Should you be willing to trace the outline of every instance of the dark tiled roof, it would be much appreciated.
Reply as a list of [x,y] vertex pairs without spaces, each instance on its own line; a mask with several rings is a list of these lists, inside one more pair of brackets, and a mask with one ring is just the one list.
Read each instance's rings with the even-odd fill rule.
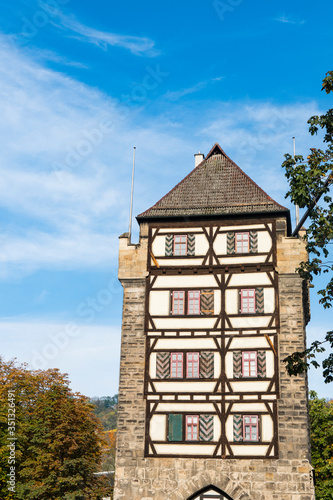
[[153,206],[138,216],[139,219],[146,218],[217,215],[230,214],[243,214],[273,212],[285,212],[289,210],[275,202],[226,155],[219,145],[215,144],[205,159],[168,193]]

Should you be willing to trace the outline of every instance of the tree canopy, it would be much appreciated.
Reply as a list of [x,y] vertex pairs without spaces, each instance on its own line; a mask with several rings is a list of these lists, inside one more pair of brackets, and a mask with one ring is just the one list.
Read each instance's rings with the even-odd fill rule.
[[[93,412],[93,407],[83,395],[71,391],[67,377],[56,369],[30,371],[27,365],[17,365],[14,361],[6,362],[0,357],[0,498],[7,500],[14,498],[20,500],[84,500],[101,498],[99,487],[100,479],[94,474],[98,469],[102,454],[101,439],[102,428]],[[13,447],[11,455],[8,443]],[[13,464],[8,463],[12,455],[13,460]]]
[[310,417],[311,439],[311,446],[312,464],[315,470],[316,478],[316,500],[333,500],[333,401],[328,402],[324,399],[319,399],[315,391],[310,391]]
[[[333,180],[333,109],[329,109],[324,115],[310,117],[308,121],[310,135],[323,133],[323,141],[325,149],[311,148],[306,160],[300,155],[293,157],[289,154],[285,155],[285,160],[282,165],[289,183],[289,190],[286,195],[292,202],[309,211],[308,215],[309,225],[306,231],[306,244],[309,255],[309,261],[301,263],[298,269],[300,276],[308,282],[313,281],[314,276],[323,275],[327,276],[326,286],[318,291],[320,297],[319,302],[326,308],[331,308],[333,304],[333,260],[329,261],[330,248],[333,238],[333,202],[330,190]],[[311,364],[317,368],[319,364],[316,360],[316,353],[325,351],[327,346],[333,347],[333,331],[328,331],[323,340],[313,342],[309,348],[302,352],[295,352],[286,358],[287,368],[290,375],[296,375],[308,369]],[[333,381],[333,356],[331,352],[323,362],[323,375],[326,383]],[[333,71],[329,71],[323,81],[322,89],[329,95],[333,90]]]

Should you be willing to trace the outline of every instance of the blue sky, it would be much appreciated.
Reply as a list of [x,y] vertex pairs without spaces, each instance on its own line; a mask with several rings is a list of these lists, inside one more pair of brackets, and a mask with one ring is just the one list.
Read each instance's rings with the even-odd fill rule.
[[[15,356],[37,368],[56,367],[69,374],[73,389],[92,397],[117,393],[118,381],[122,291],[117,279],[118,236],[127,230],[133,146],[137,149],[134,213],[138,214],[153,204],[192,169],[196,151],[208,152],[214,142],[219,142],[229,156],[275,199],[284,205],[287,186],[281,167],[284,154],[292,151],[292,137],[296,135],[297,153],[306,155],[309,147],[320,145],[320,138],[309,137],[306,122],[309,117],[332,107],[332,98],[321,92],[321,80],[331,67],[333,49],[331,24],[333,5],[327,0],[314,5],[310,1],[272,2],[238,0],[146,2],[120,2],[76,0],[1,1],[0,42],[0,131],[1,135],[0,234],[0,326],[1,352],[7,359]],[[331,312],[320,310],[314,290],[312,296],[312,320],[307,332],[310,340],[330,329]],[[310,386],[322,396],[332,397],[332,389],[323,383],[319,372],[310,373]]]

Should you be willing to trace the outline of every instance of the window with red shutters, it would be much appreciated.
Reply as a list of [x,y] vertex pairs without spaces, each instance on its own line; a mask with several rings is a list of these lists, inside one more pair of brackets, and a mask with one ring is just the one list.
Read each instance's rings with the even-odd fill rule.
[[186,440],[191,441],[197,441],[199,438],[199,416],[197,415],[187,415],[186,418]]
[[242,376],[245,377],[257,377],[257,353],[254,351],[243,351],[242,354]]
[[184,315],[185,313],[185,292],[183,291],[174,291],[172,294],[172,314],[175,315]]
[[178,256],[187,255],[187,235],[174,235],[174,250],[173,255]]
[[188,314],[191,315],[199,315],[200,313],[200,291],[189,291],[188,294]]
[[183,353],[171,353],[171,357],[170,362],[171,364],[170,369],[170,374],[171,378],[183,378]]
[[187,353],[187,362],[186,377],[189,378],[199,378],[199,353],[197,352],[189,352],[191,353]]
[[247,232],[238,232],[240,233],[235,233],[235,252],[238,253],[249,253],[249,233]]
[[258,416],[248,415],[244,415],[243,418],[243,440],[246,441],[258,441],[259,439],[259,418]]
[[242,289],[241,292],[241,313],[244,314],[255,314],[256,312],[256,294],[255,289]]

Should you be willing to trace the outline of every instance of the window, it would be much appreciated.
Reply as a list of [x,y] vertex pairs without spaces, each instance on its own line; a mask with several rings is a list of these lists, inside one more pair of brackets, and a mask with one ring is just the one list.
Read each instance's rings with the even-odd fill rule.
[[241,313],[246,314],[256,313],[255,289],[245,289],[241,290]]
[[239,233],[235,233],[235,252],[238,253],[249,253],[249,233],[247,232],[241,232]]
[[199,417],[198,415],[197,415],[187,415],[186,418],[186,440],[194,441],[198,440]]
[[185,313],[185,308],[184,310],[185,302],[185,292],[183,291],[174,291],[172,295],[172,314],[175,315],[184,315]]
[[195,315],[199,315],[200,313],[200,291],[189,291],[188,294],[188,314]]
[[170,374],[172,378],[183,378],[183,353],[171,353],[171,365]]
[[245,351],[243,352],[242,353],[242,376],[245,377],[257,377],[257,352],[253,351]]
[[199,353],[188,353],[187,356],[187,368],[186,377],[189,378],[199,378]]
[[258,441],[259,439],[258,424],[258,416],[251,416],[245,415],[247,416],[243,416],[243,437],[244,441]]
[[187,236],[185,235],[174,235],[174,253],[172,253],[176,256],[187,255]]
[[[197,290],[192,291],[176,291],[172,292],[172,303],[171,314],[174,315],[201,315],[201,299],[200,301],[201,292]],[[205,314],[211,313],[211,311],[206,311],[202,313]],[[214,297],[212,293],[212,300],[214,300]]]

